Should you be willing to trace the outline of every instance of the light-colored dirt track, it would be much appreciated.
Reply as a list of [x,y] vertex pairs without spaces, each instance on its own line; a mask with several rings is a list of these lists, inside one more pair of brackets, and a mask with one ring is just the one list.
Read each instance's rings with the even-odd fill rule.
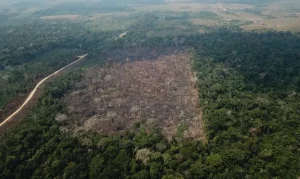
[[31,100],[35,95],[38,88],[48,79],[58,73],[62,71],[68,67],[76,63],[81,60],[89,54],[86,54],[82,56],[79,56],[79,59],[69,64],[53,73],[41,80],[32,91],[23,104],[12,114],[3,121],[0,125],[0,127],[1,127],[8,122],[22,110]]

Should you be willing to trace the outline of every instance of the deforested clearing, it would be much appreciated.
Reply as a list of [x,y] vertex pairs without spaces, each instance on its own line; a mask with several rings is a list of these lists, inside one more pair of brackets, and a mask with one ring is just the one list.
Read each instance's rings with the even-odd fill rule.
[[73,131],[91,131],[103,134],[119,134],[129,130],[132,131],[143,129],[147,131],[158,129],[170,140],[175,137],[179,137],[201,140],[205,140],[205,136],[203,130],[204,127],[201,118],[202,114],[200,106],[198,104],[198,95],[196,85],[197,80],[192,70],[190,58],[190,54],[186,52],[178,52],[173,54],[161,56],[154,60],[146,60],[132,61],[128,59],[123,63],[114,63],[102,68],[95,68],[88,71],[82,81],[75,86],[76,90],[66,96],[65,101],[68,107],[68,120],[65,129]]
[[80,15],[55,15],[53,16],[44,16],[39,18],[42,19],[47,20],[60,19],[76,19],[80,17]]

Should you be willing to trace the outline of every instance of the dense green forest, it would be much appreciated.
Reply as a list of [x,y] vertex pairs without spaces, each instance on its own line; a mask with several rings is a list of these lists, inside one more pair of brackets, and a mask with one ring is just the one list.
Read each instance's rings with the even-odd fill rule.
[[75,55],[79,55],[88,52],[92,50],[96,52],[104,47],[94,46],[95,41],[104,43],[114,38],[119,32],[115,32],[111,31],[107,32],[96,32],[92,33],[78,24],[63,20],[59,21],[53,22],[43,22],[41,21],[33,23],[31,20],[23,24],[3,26],[0,29],[1,38],[0,49],[0,76],[1,74],[0,83],[6,87],[0,88],[0,109],[4,109],[10,101],[20,93],[25,93],[32,88],[36,80],[38,80],[45,76],[70,63]]
[[[14,176],[18,178],[53,178],[57,177],[62,178],[297,178],[300,174],[299,98],[299,50],[300,38],[296,35],[286,32],[249,33],[241,32],[234,32],[221,28],[219,31],[203,35],[177,37],[186,39],[182,45],[192,47],[194,68],[198,75],[201,105],[204,110],[204,116],[207,126],[208,142],[190,141],[177,138],[169,142],[155,129],[151,132],[145,132],[141,127],[138,133],[129,133],[119,136],[103,136],[93,133],[88,133],[78,136],[72,136],[59,130],[63,124],[54,121],[56,114],[64,112],[65,108],[63,103],[59,100],[65,92],[74,88],[74,83],[78,80],[84,71],[77,70],[63,77],[48,85],[37,106],[21,124],[1,138],[0,155],[1,160],[0,169],[1,176],[8,178]],[[174,38],[157,38],[147,39],[140,45],[155,46],[176,46]]]
[[[0,7],[0,112],[7,110],[7,105],[21,94],[25,94],[33,88],[37,81],[74,60],[74,56],[89,53],[88,59],[83,64],[83,68],[77,68],[53,81],[45,86],[44,93],[30,113],[16,126],[0,136],[0,178],[96,178],[159,179],[206,178],[210,179],[221,178],[300,178],[300,33],[270,31],[259,33],[241,30],[238,19],[221,28],[210,26],[192,24],[188,19],[191,18],[220,20],[220,15],[209,11],[189,12],[172,12],[159,10],[152,12],[135,12],[130,4],[164,4],[162,0],[152,1],[125,0],[121,3],[105,0],[102,5],[98,3],[86,4],[80,1],[71,5],[65,3],[42,8],[47,1],[20,2],[13,5],[13,10]],[[150,132],[137,123],[133,131],[111,136],[88,132],[75,135],[64,130],[65,123],[56,121],[57,115],[66,113],[67,107],[62,98],[77,88],[76,83],[82,80],[87,68],[106,64],[107,55],[115,50],[124,50],[141,47],[150,50],[158,48],[188,49],[192,56],[191,61],[198,80],[199,100],[206,126],[207,142],[185,139],[179,135],[169,142],[155,127]],[[96,27],[106,26],[104,15],[93,21],[93,13],[122,14],[112,18],[117,27],[113,30],[103,30]],[[79,15],[78,19],[59,19],[41,20],[42,16],[67,15],[70,14]],[[225,3],[265,4],[272,1],[226,0]],[[31,13],[27,11],[27,7],[40,8]],[[260,13],[252,9],[245,12]],[[128,21],[120,28],[121,21]],[[117,38],[126,31],[124,38]],[[198,32],[204,29],[204,33]]]

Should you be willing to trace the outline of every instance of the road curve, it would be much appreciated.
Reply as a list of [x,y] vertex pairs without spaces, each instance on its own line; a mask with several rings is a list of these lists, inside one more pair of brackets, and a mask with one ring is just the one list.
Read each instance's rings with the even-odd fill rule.
[[25,107],[35,94],[39,86],[40,86],[48,79],[58,73],[70,66],[76,63],[81,60],[89,54],[86,54],[82,56],[78,56],[79,58],[79,59],[69,64],[53,73],[41,80],[35,87],[25,101],[19,109],[17,110],[3,121],[0,125],[0,127],[1,127],[9,121],[16,115]]

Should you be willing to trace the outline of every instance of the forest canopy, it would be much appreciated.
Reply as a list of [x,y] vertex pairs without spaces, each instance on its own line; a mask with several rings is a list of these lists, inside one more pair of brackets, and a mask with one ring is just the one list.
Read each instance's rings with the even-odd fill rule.
[[[1,6],[0,11],[0,116],[2,121],[10,112],[10,106],[17,107],[38,81],[75,60],[77,55],[88,54],[87,59],[78,67],[45,84],[42,95],[34,106],[16,125],[0,135],[0,178],[100,178],[151,179],[186,178],[190,179],[241,178],[300,178],[300,33],[293,31],[279,31],[272,29],[248,30],[245,26],[260,25],[282,18],[282,14],[266,15],[265,9],[260,6],[274,1],[224,0],[221,7],[217,5],[215,10],[212,2],[194,0],[191,5],[187,3],[176,3],[170,12],[167,1],[105,0],[88,4],[84,2],[67,2],[29,1],[11,1],[13,6]],[[158,60],[160,54],[175,55],[175,52],[185,51],[190,54],[189,58],[196,92],[199,97],[197,105],[201,110],[207,140],[188,139],[184,137],[186,125],[179,125],[175,136],[170,139],[165,137],[155,124],[149,129],[144,125],[150,117],[134,123],[130,129],[113,135],[84,130],[72,132],[67,123],[82,127],[83,111],[72,110],[79,115],[70,115],[66,96],[84,96],[85,90],[91,90],[91,94],[104,91],[104,85],[96,92],[93,87],[83,88],[84,78],[89,78],[89,70],[93,70],[100,77],[99,69],[112,68],[113,65],[146,61],[151,56],[153,61]],[[256,19],[244,20],[245,15],[253,17],[259,16],[261,22]],[[295,18],[294,13],[288,12],[284,19]],[[142,84],[152,78],[149,75],[137,83]],[[78,103],[83,106],[91,101],[83,100]],[[178,88],[171,86],[169,90],[179,92]],[[111,102],[106,108],[111,109],[115,103]],[[90,80],[95,84],[100,81],[96,78]],[[105,81],[114,78],[106,74]],[[236,10],[230,9],[231,5],[236,8],[243,8]],[[100,101],[104,95],[94,99]],[[196,6],[196,2],[201,2],[201,6]],[[228,16],[236,18],[228,21]],[[97,106],[100,114],[102,108]],[[152,11],[153,6],[158,10]],[[174,106],[174,110],[181,109]]]
[[[32,176],[64,177],[69,176],[78,177],[125,178],[166,178],[170,177],[189,178],[243,178],[247,176],[252,178],[293,177],[299,176],[299,135],[299,110],[299,81],[293,78],[287,79],[291,75],[298,77],[299,56],[298,52],[300,38],[290,33],[283,33],[271,32],[262,34],[238,32],[231,32],[227,30],[221,30],[215,33],[197,36],[185,36],[186,40],[184,45],[194,48],[194,68],[198,75],[200,94],[200,103],[204,110],[204,117],[207,124],[207,132],[210,136],[207,144],[195,141],[175,140],[168,144],[162,135],[154,129],[151,133],[142,130],[137,133],[130,133],[120,136],[103,136],[92,133],[83,136],[69,138],[67,133],[62,135],[59,129],[62,124],[55,121],[55,114],[64,111],[64,106],[59,99],[66,91],[70,90],[75,79],[80,79],[80,71],[75,72],[59,80],[47,87],[46,93],[40,100],[38,106],[23,123],[1,139],[1,161],[7,161],[1,164],[2,175],[8,177],[16,174],[21,177]],[[17,148],[13,143],[18,140],[24,140]],[[164,45],[168,46],[175,41],[164,41]],[[261,44],[256,49],[252,44]],[[144,43],[152,42],[148,38]],[[43,135],[38,134],[44,129]],[[32,141],[41,141],[36,144]],[[267,77],[272,74],[272,78]]]

